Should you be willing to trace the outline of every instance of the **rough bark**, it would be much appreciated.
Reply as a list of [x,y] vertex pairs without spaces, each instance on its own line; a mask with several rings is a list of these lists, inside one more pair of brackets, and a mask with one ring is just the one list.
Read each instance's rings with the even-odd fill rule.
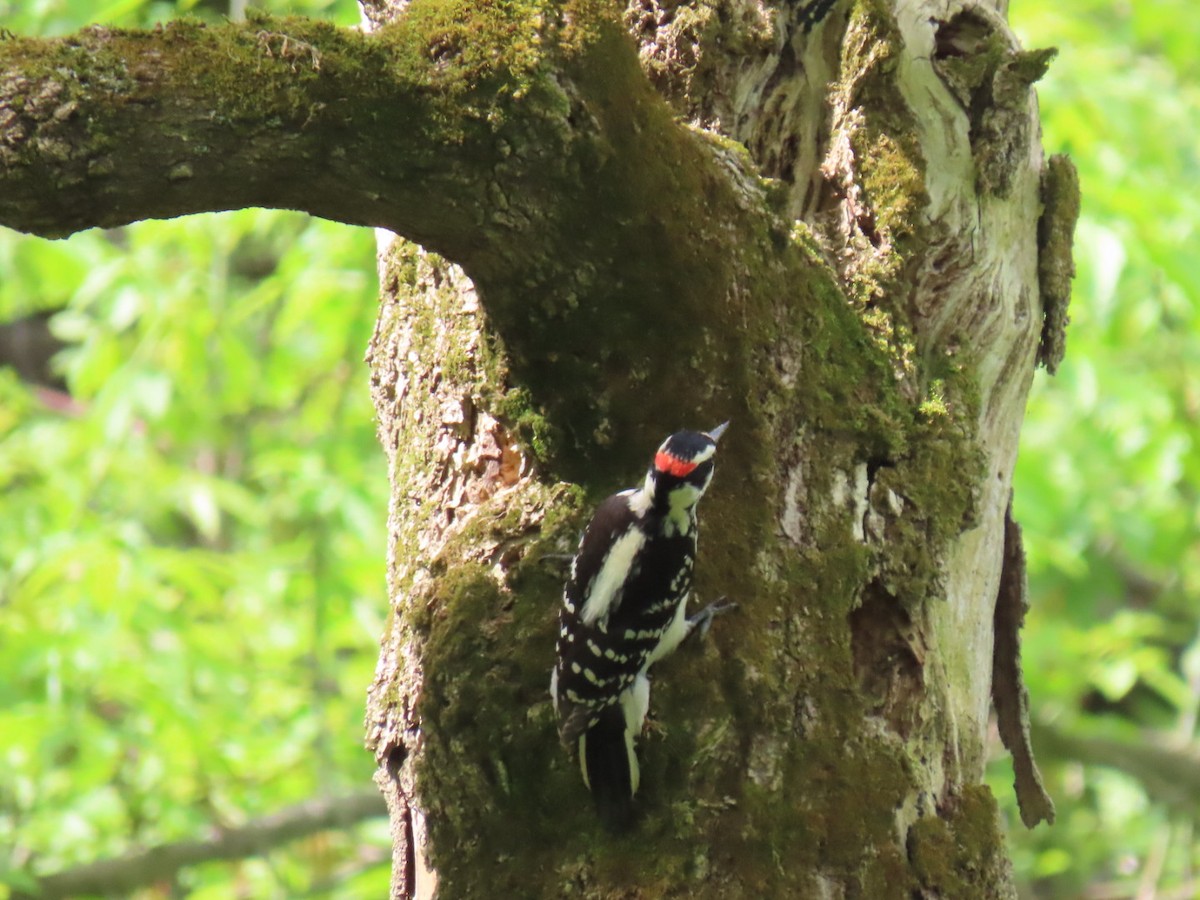
[[[1064,161],[1045,196],[1033,84],[1049,56],[1020,50],[995,3],[870,0],[828,3],[514,3],[367,2],[370,37],[293,21],[136,35],[92,32],[62,44],[0,43],[0,222],[48,234],[114,221],[105,190],[144,197],[119,219],[263,202],[386,227],[425,246],[383,239],[381,312],[368,360],[391,481],[389,591],[393,608],[368,706],[368,736],[395,833],[394,897],[1011,897],[1012,889],[992,796],[981,786],[1008,498],[1019,424],[1041,341],[1048,365],[1060,351],[1075,199]],[[561,575],[544,557],[569,550],[596,499],[639,478],[652,448],[672,429],[708,426],[733,419],[702,516],[699,592],[735,598],[739,612],[718,622],[709,642],[660,665],[651,709],[660,727],[643,741],[642,823],[636,836],[614,840],[597,829],[575,766],[558,745],[546,689]],[[222,169],[190,139],[141,163],[157,182],[138,193],[137,176],[119,171],[126,143],[144,138],[125,103],[143,103],[176,130],[195,117],[207,146],[252,135],[254,152]],[[225,52],[234,79],[187,78],[190,68]],[[226,113],[244,91],[276,111],[264,121]],[[96,151],[115,161],[91,172]]]
[[[703,224],[726,222],[739,235],[730,249],[684,220],[680,239],[733,262],[689,291],[699,304],[662,346],[669,367],[689,363],[688,331],[725,345],[716,365],[695,366],[689,389],[610,371],[588,394],[623,390],[638,419],[592,430],[585,409],[562,409],[514,368],[481,365],[453,381],[435,368],[424,389],[413,390],[411,362],[397,422],[388,369],[375,388],[398,497],[482,490],[483,502],[453,503],[455,520],[412,525],[395,553],[392,586],[400,608],[373,690],[373,741],[402,760],[398,808],[418,811],[426,839],[407,842],[415,870],[438,873],[445,897],[527,892],[530,896],[1012,896],[993,800],[981,785],[991,684],[993,607],[1000,588],[1007,500],[1020,420],[1044,328],[1038,271],[1069,272],[1072,190],[1043,208],[1033,83],[1049,55],[1021,51],[995,10],[972,4],[843,4],[813,30],[795,6],[646,4],[625,12],[651,83],[694,128],[740,141],[764,175],[762,215],[794,222],[787,243],[747,260],[755,220],[706,196]],[[723,456],[712,503],[706,502],[701,585],[709,594],[732,593],[742,604],[708,647],[662,667],[654,705],[666,733],[644,743],[646,817],[637,842],[607,842],[595,829],[573,766],[556,747],[543,683],[559,582],[536,564],[544,552],[568,550],[589,502],[620,483],[596,453],[612,454],[633,482],[643,456],[666,431],[728,416],[742,440]],[[496,328],[480,318],[440,332],[437,346],[413,353],[429,303],[475,305],[451,271],[418,255],[386,305],[405,326],[373,345],[373,360],[469,358]],[[516,482],[495,481],[480,464],[525,416],[566,442],[517,440]],[[419,467],[416,490],[394,461],[440,442],[441,465]],[[713,327],[736,302],[749,342]],[[745,206],[745,161],[720,145]],[[555,476],[583,481],[588,501],[564,493]],[[674,282],[672,261],[650,255],[659,278]],[[569,333],[579,313],[561,302],[556,318]],[[1038,222],[1066,245],[1039,247]],[[612,347],[598,337],[585,358],[602,360]],[[628,309],[616,295],[603,300],[608,316]],[[634,246],[621,263],[636,270],[645,254]],[[518,358],[527,342],[517,335],[503,345]],[[827,259],[840,289],[829,304]],[[442,559],[444,568],[411,568],[421,558]],[[656,176],[646,205],[662,208]],[[654,327],[649,309],[630,328]],[[1066,301],[1060,275],[1053,300]]]
[[1030,733],[1029,698],[1020,664],[1020,633],[1028,607],[1026,563],[1021,530],[1012,518],[1011,500],[1005,515],[1004,549],[1000,587],[995,608],[992,693],[1000,738],[1012,754],[1015,779],[1014,785],[1022,820],[1030,829],[1042,821],[1054,822],[1054,806],[1045,789],[1033,755]]

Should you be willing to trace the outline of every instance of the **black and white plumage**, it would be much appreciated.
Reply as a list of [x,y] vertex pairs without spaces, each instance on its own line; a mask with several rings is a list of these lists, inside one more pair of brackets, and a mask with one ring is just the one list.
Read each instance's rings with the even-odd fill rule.
[[717,441],[727,427],[726,423],[708,432],[680,431],[667,438],[659,449],[641,487],[623,491],[602,501],[583,535],[564,592],[551,688],[563,743],[576,747],[584,777],[602,819],[612,828],[623,828],[632,820],[632,801],[640,783],[634,740],[641,731],[649,704],[648,667],[674,650],[695,627],[706,629],[712,615],[724,607],[711,606],[690,620],[686,612],[697,546],[696,505],[713,477]]

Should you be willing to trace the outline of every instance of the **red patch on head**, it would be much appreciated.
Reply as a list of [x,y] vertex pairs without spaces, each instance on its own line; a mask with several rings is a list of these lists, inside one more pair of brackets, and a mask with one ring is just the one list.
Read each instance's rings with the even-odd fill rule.
[[697,467],[697,463],[680,459],[665,451],[659,451],[655,458],[655,468],[660,472],[681,478],[687,475]]

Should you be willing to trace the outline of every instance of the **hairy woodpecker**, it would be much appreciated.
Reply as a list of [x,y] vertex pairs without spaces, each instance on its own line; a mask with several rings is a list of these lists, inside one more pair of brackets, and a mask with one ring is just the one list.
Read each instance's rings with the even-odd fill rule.
[[551,691],[563,744],[576,747],[584,780],[592,793],[599,817],[610,829],[621,830],[633,820],[632,800],[639,786],[639,769],[633,741],[641,732],[649,704],[648,667],[674,650],[695,628],[706,631],[713,615],[728,606],[714,603],[690,619],[686,612],[697,545],[696,505],[713,477],[716,445],[729,422],[707,432],[681,431],[669,436],[658,449],[642,486],[617,493],[603,501],[583,534],[564,590]]

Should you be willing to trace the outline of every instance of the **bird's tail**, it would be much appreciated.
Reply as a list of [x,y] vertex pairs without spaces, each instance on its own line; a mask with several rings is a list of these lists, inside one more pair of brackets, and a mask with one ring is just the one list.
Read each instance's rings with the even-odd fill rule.
[[638,788],[639,768],[633,744],[633,735],[629,730],[622,708],[618,705],[605,709],[598,721],[579,737],[579,757],[584,779],[592,794],[597,813],[605,827],[614,832],[624,831],[632,824],[634,816],[633,797]]

